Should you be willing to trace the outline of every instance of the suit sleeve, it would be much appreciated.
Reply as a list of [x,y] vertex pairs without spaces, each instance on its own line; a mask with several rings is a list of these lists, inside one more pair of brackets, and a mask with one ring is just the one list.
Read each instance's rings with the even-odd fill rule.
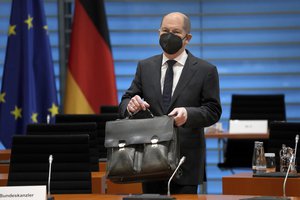
[[186,107],[188,115],[187,123],[183,126],[185,127],[196,128],[200,128],[207,127],[215,123],[220,119],[222,111],[220,100],[220,96],[219,81],[218,73],[216,67],[214,66],[215,67],[211,67],[204,81],[202,91],[201,106],[199,107]]
[[129,114],[127,111],[127,106],[130,100],[133,96],[138,95],[141,97],[143,97],[141,83],[141,66],[139,61],[137,68],[134,80],[132,82],[130,87],[129,88],[122,97],[121,100],[119,107],[119,113],[121,118],[124,118],[128,116]]

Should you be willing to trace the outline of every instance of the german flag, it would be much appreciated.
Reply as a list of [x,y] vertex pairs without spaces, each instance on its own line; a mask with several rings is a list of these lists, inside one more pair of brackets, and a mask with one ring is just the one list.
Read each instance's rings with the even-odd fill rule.
[[108,28],[106,19],[105,8],[103,0],[75,0],[75,10],[73,20],[71,42],[67,74],[66,90],[64,102],[64,112],[67,114],[88,114],[99,113],[100,106],[105,105],[117,105],[117,95],[113,61],[110,44]]

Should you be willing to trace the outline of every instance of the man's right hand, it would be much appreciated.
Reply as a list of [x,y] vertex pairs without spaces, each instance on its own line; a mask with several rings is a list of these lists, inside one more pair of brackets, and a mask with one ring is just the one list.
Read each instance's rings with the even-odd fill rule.
[[127,111],[129,111],[131,113],[135,113],[141,110],[145,110],[151,106],[146,102],[147,101],[142,100],[140,96],[138,95],[134,95],[136,96],[132,97],[127,106]]

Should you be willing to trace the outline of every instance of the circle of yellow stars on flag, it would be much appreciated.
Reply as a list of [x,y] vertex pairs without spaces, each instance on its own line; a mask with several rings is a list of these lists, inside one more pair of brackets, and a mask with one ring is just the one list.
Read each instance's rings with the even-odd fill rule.
[[2,93],[0,93],[0,103],[5,103],[5,97],[6,93],[4,92]]
[[16,105],[15,108],[13,111],[11,111],[12,116],[13,114],[16,121],[17,119],[22,117],[21,113],[22,111],[22,109],[17,107]]
[[[13,115],[15,120],[22,118],[22,108],[17,106],[15,106],[14,111],[13,109],[10,113]],[[51,113],[51,117],[53,117],[60,112],[57,111],[59,110],[58,106],[54,103],[52,103],[52,106],[47,110]],[[29,14],[26,20],[24,20],[25,25],[26,23],[27,25],[28,30],[31,30],[29,29],[33,28],[33,16],[32,18]],[[17,25],[9,25],[8,32],[8,36],[16,35],[17,33],[16,34]],[[31,119],[33,123],[38,123],[38,113],[34,112],[31,115]],[[0,93],[0,103],[4,103],[6,102],[5,99],[6,93],[4,92],[2,93]],[[43,28],[48,34],[48,26],[44,24]]]
[[52,103],[52,107],[47,110],[51,113],[52,118],[53,117],[57,114],[59,113],[58,110],[58,106],[55,105],[55,103]]
[[8,36],[12,35],[16,35],[16,25],[10,25],[8,31]]
[[34,123],[38,123],[37,117],[38,115],[38,113],[32,113],[31,118],[32,122]]
[[33,22],[33,20],[32,16],[31,18],[29,14],[28,17],[24,22],[25,23],[28,25],[28,30],[33,27],[32,20]]
[[[14,110],[11,111],[11,113],[14,117],[16,121],[18,118],[22,118],[22,108],[20,108],[17,106],[15,106]],[[58,106],[54,103],[53,102],[51,108],[50,108],[47,110],[51,113],[51,117],[53,117],[60,112],[57,111],[59,110]],[[31,116],[31,119],[33,123],[38,123],[38,118],[37,120],[38,114],[39,113],[33,112]],[[1,97],[1,94],[0,96]],[[1,101],[1,98],[0,99]]]

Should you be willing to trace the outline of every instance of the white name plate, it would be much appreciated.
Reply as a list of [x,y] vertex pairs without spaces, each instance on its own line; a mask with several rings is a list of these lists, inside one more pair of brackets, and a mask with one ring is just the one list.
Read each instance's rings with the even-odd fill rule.
[[253,134],[260,133],[267,133],[268,131],[268,121],[266,120],[230,120],[229,127],[229,133],[255,133]]
[[10,186],[6,187],[0,187],[0,199],[3,200],[46,200],[46,186]]

